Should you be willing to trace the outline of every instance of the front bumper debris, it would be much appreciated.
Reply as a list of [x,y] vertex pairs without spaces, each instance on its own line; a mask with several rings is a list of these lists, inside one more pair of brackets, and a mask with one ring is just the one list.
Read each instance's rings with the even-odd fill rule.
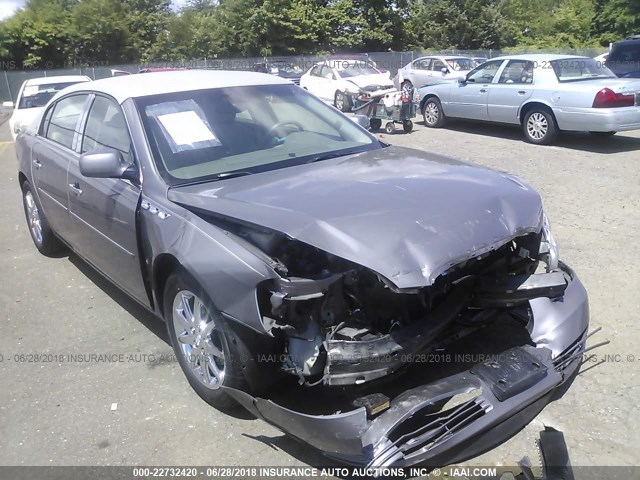
[[588,324],[588,302],[586,290],[570,268],[560,264],[569,281],[560,299],[538,298],[530,301],[533,318],[532,339],[537,345],[512,348],[465,371],[402,392],[390,400],[388,409],[369,419],[365,407],[329,415],[312,415],[281,406],[268,399],[258,398],[234,389],[222,387],[250,412],[291,436],[319,450],[339,463],[372,467],[407,466],[419,463],[435,467],[464,461],[489,450],[509,438],[532,420],[552,398],[554,391],[576,371],[580,362],[580,352],[584,351]]

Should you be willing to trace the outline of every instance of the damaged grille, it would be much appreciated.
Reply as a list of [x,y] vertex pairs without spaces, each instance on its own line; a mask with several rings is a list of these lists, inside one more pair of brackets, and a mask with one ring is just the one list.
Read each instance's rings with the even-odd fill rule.
[[376,455],[372,463],[372,467],[384,465],[399,458],[426,451],[434,447],[459,431],[485,415],[490,406],[478,397],[444,411],[434,412],[432,405],[419,410],[388,434],[388,442]]

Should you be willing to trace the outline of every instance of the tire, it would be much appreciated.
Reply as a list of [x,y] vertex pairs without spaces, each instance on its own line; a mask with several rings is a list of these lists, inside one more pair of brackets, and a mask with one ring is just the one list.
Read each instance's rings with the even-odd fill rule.
[[589,132],[591,136],[602,139],[607,138],[614,136],[617,132],[616,131],[602,132],[597,132],[591,131],[593,132]]
[[41,254],[48,256],[54,255],[64,250],[65,246],[56,236],[49,224],[43,211],[35,196],[29,183],[26,180],[22,185],[22,189],[23,205],[30,234],[34,244]]
[[445,116],[442,107],[441,103],[437,97],[428,97],[425,102],[422,110],[424,123],[426,127],[433,128],[440,128],[444,125],[445,121]]
[[376,131],[380,129],[382,125],[382,120],[377,118],[373,118],[371,119],[370,120],[370,127],[371,131]]
[[350,112],[352,108],[351,99],[348,95],[346,95],[342,92],[336,91],[334,98],[334,106],[338,109],[343,112]]
[[548,110],[534,107],[526,113],[522,126],[524,135],[527,142],[539,145],[549,145],[556,139],[558,132],[553,114]]
[[414,88],[412,82],[408,80],[405,80],[401,85],[401,91],[404,93],[406,91]]
[[177,359],[190,385],[205,402],[221,410],[228,410],[238,407],[236,401],[220,388],[220,385],[248,392],[252,391],[246,378],[247,372],[246,363],[251,356],[240,337],[231,329],[202,289],[185,271],[180,270],[170,275],[166,282],[163,301],[168,334]]
[[405,120],[407,121],[403,122],[403,130],[405,133],[409,133],[412,132],[413,128],[413,122],[410,120]]
[[395,133],[395,126],[394,122],[387,122],[385,125],[385,130],[387,134],[391,134]]

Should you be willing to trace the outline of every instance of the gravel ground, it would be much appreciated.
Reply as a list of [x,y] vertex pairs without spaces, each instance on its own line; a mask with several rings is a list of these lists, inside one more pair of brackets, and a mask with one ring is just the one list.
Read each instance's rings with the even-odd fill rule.
[[[74,255],[51,258],[39,256],[27,232],[16,177],[15,153],[6,123],[0,126],[0,266],[1,275],[0,310],[4,327],[0,340],[0,379],[0,465],[300,465],[325,463],[322,459],[268,425],[246,415],[228,416],[207,406],[190,389],[177,364],[157,360],[172,353],[162,325],[111,286]],[[640,258],[634,250],[640,225],[640,133],[620,134],[603,142],[584,135],[566,135],[553,148],[524,144],[519,130],[457,122],[446,129],[430,130],[417,123],[413,134],[381,135],[391,143],[439,152],[518,174],[541,192],[563,259],[574,267],[589,291],[593,327],[604,327],[599,337],[611,339],[611,344],[597,351],[599,360],[607,354],[618,355],[579,375],[565,396],[548,406],[529,426],[503,445],[468,463],[472,465],[513,465],[525,455],[537,459],[535,441],[544,425],[554,426],[565,434],[573,465],[637,465],[640,437],[637,411],[639,390],[640,340],[637,313],[640,308]],[[57,354],[55,355],[117,353],[135,356],[117,363],[53,361],[27,362],[19,354]]]

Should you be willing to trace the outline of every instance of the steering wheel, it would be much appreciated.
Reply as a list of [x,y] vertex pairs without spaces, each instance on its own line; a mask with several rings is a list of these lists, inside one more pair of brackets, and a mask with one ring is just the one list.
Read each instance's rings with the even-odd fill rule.
[[265,138],[269,138],[275,136],[274,133],[275,132],[280,128],[289,125],[295,126],[298,132],[300,132],[304,130],[304,128],[299,122],[295,121],[282,121],[284,122],[279,122],[274,125],[269,129],[265,135]]

